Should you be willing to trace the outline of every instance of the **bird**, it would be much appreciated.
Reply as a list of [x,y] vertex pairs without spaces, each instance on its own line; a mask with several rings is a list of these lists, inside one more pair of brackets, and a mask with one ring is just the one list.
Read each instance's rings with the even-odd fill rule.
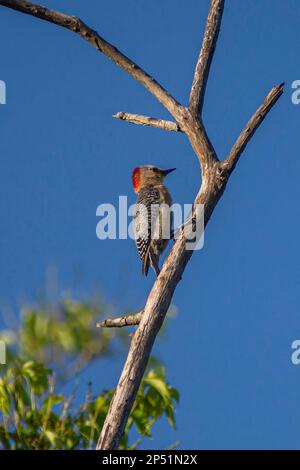
[[138,195],[135,207],[133,224],[136,244],[138,252],[142,262],[142,274],[147,276],[150,264],[158,277],[160,271],[158,263],[160,256],[166,247],[171,236],[172,224],[172,211],[170,211],[172,204],[172,199],[170,194],[163,182],[166,176],[175,170],[175,168],[164,170],[156,166],[150,165],[145,165],[134,168],[132,175],[132,180],[134,191]]

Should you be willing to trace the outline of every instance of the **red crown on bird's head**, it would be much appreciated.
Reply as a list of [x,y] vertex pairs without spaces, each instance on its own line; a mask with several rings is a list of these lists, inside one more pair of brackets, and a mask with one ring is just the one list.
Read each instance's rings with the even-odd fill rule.
[[134,190],[136,193],[139,192],[141,181],[141,171],[140,167],[135,167],[132,173],[132,181]]

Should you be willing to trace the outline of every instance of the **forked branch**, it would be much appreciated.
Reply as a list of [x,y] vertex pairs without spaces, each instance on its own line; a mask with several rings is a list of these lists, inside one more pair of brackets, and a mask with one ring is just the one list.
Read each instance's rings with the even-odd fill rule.
[[104,54],[146,88],[149,92],[155,96],[158,100],[175,118],[180,107],[179,103],[155,80],[139,66],[102,37],[94,30],[88,26],[80,19],[74,16],[67,15],[24,0],[0,0],[0,5],[13,9],[49,22],[65,28],[75,33],[88,42],[100,52]]

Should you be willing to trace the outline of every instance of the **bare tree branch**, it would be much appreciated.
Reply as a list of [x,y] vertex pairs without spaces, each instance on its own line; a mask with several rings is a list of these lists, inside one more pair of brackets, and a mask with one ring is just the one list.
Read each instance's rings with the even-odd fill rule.
[[216,45],[220,28],[224,4],[224,0],[212,0],[207,19],[206,28],[202,45],[198,60],[196,66],[190,95],[189,106],[191,111],[194,115],[201,114],[204,100],[204,96],[209,73],[210,68]]
[[[110,58],[138,81],[164,105],[174,117],[181,130],[185,133],[201,164],[202,176],[202,183],[194,204],[202,204],[204,208],[204,222],[205,228],[225,189],[229,178],[241,154],[252,135],[281,94],[283,89],[282,85],[273,89],[243,131],[224,162],[219,161],[202,122],[201,113],[206,85],[221,22],[224,0],[212,0],[202,47],[196,69],[190,97],[190,108],[188,109],[179,104],[171,95],[139,67],[77,18],[52,11],[26,1],[16,0],[5,1],[0,0],[0,4],[46,20],[69,29],[82,37]],[[150,292],[136,331],[132,338],[127,358],[107,414],[96,449],[110,450],[117,449],[146,367],[154,341],[167,313],[175,289],[182,277],[185,268],[194,251],[187,250],[187,241],[183,230],[172,248]],[[122,319],[107,320],[107,325],[112,322],[121,323],[126,320]]]
[[182,132],[179,125],[175,122],[162,120],[140,115],[123,112],[119,112],[112,117],[120,119],[128,122],[145,126],[148,126],[168,131]]
[[[149,295],[138,327],[132,338],[128,355],[116,389],[100,436],[97,445],[97,449],[117,449],[122,435],[144,372],[157,334],[163,322],[169,307],[174,292],[178,283],[182,277],[185,267],[194,251],[187,251],[185,238],[183,231],[169,254],[163,266],[160,274],[156,280]],[[205,208],[205,216],[204,223],[206,227],[214,210],[226,187],[231,172],[225,162],[214,161],[202,175],[202,184],[194,204],[203,204]],[[283,91],[283,84],[271,90],[267,98],[267,106],[262,105],[254,116],[259,116],[260,121],[254,120],[255,126],[249,131],[250,136],[245,129],[239,137],[235,146],[237,150],[231,154],[237,156],[237,161],[256,129]]]
[[229,172],[232,172],[236,165],[242,152],[249,141],[268,113],[283,93],[284,83],[281,83],[280,85],[273,87],[269,93],[264,100],[262,104],[253,115],[239,136],[232,148],[229,154],[222,164],[222,167]]
[[181,105],[155,80],[135,63],[83,22],[78,18],[74,16],[70,16],[24,0],[0,0],[0,5],[7,7],[52,23],[65,28],[77,34],[94,47],[109,58],[141,84],[152,94],[156,97],[161,104],[176,118],[180,111]]
[[141,317],[143,313],[143,311],[142,311],[135,314],[125,316],[111,319],[107,319],[97,324],[96,326],[100,328],[107,327],[105,328],[118,327],[123,327],[137,325],[140,323]]
[[217,161],[217,157],[212,145],[207,136],[201,120],[195,120],[189,111],[173,98],[168,91],[164,89],[161,85],[135,63],[123,54],[116,48],[105,40],[95,31],[78,18],[61,13],[24,0],[0,0],[1,5],[58,25],[67,29],[77,34],[92,45],[99,51],[103,53],[145,87],[150,93],[154,95],[163,106],[173,115],[182,131],[187,131],[189,138],[201,164],[202,171],[205,172],[207,166]]

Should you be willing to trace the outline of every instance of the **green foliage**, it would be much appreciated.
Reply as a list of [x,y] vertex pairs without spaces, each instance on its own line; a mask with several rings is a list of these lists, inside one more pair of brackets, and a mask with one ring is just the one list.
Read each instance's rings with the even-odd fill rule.
[[[164,367],[159,366],[150,369],[144,377],[137,395],[136,401],[126,426],[126,435],[134,424],[135,425],[139,433],[143,436],[151,437],[151,430],[152,426],[161,416],[165,415],[172,427],[175,427],[174,407],[175,403],[179,401],[179,394],[177,390],[170,386],[166,380],[166,373]],[[128,444],[125,440],[126,445]]]
[[97,304],[76,301],[70,298],[65,298],[57,305],[42,305],[35,308],[26,308],[22,309],[21,324],[16,336],[11,331],[3,332],[4,340],[9,336],[11,348],[14,345],[14,353],[22,357],[28,357],[48,365],[56,370],[59,379],[63,380],[68,378],[66,371],[71,378],[94,359],[112,354],[113,350],[113,339],[118,338],[123,343],[125,339],[124,332],[111,329],[97,329],[95,325],[103,308]]
[[[32,309],[24,309],[19,330],[16,335],[11,331],[0,331],[0,339],[4,339],[8,346],[8,366],[0,366],[0,448],[7,449],[85,449],[94,448],[106,415],[114,390],[105,390],[97,397],[93,396],[91,383],[86,388],[86,394],[82,404],[78,405],[78,384],[71,396],[65,396],[61,390],[63,384],[70,379],[65,370],[72,370],[73,378],[76,371],[77,381],[81,370],[92,360],[114,352],[114,338],[120,338],[123,345],[126,336],[122,330],[121,336],[113,330],[97,330],[95,326],[99,312],[99,307],[68,299],[61,302],[55,309],[45,306]],[[135,449],[144,437],[151,437],[152,427],[162,416],[166,416],[171,426],[175,427],[174,410],[175,403],[179,400],[178,392],[167,383],[165,370],[154,360],[155,364],[145,374],[121,442],[120,449]],[[130,443],[130,431],[135,428],[140,436],[136,443]]]
[[[92,397],[89,389],[83,404],[78,407],[75,406],[75,395],[67,398],[62,394],[55,393],[53,385],[54,378],[52,372],[41,364],[33,361],[21,362],[16,361],[14,368],[9,368],[0,380],[0,408],[3,420],[0,426],[0,442],[3,448],[8,449],[85,449],[94,447],[106,415],[114,390],[105,391],[97,398]],[[135,425],[140,435],[150,437],[153,424],[163,415],[167,416],[171,425],[175,426],[174,415],[174,402],[178,400],[178,393],[165,380],[165,371],[161,368],[156,368],[146,373],[139,391],[135,405],[127,424],[120,448],[125,449],[136,447],[140,440],[133,445],[129,444],[128,432]]]

